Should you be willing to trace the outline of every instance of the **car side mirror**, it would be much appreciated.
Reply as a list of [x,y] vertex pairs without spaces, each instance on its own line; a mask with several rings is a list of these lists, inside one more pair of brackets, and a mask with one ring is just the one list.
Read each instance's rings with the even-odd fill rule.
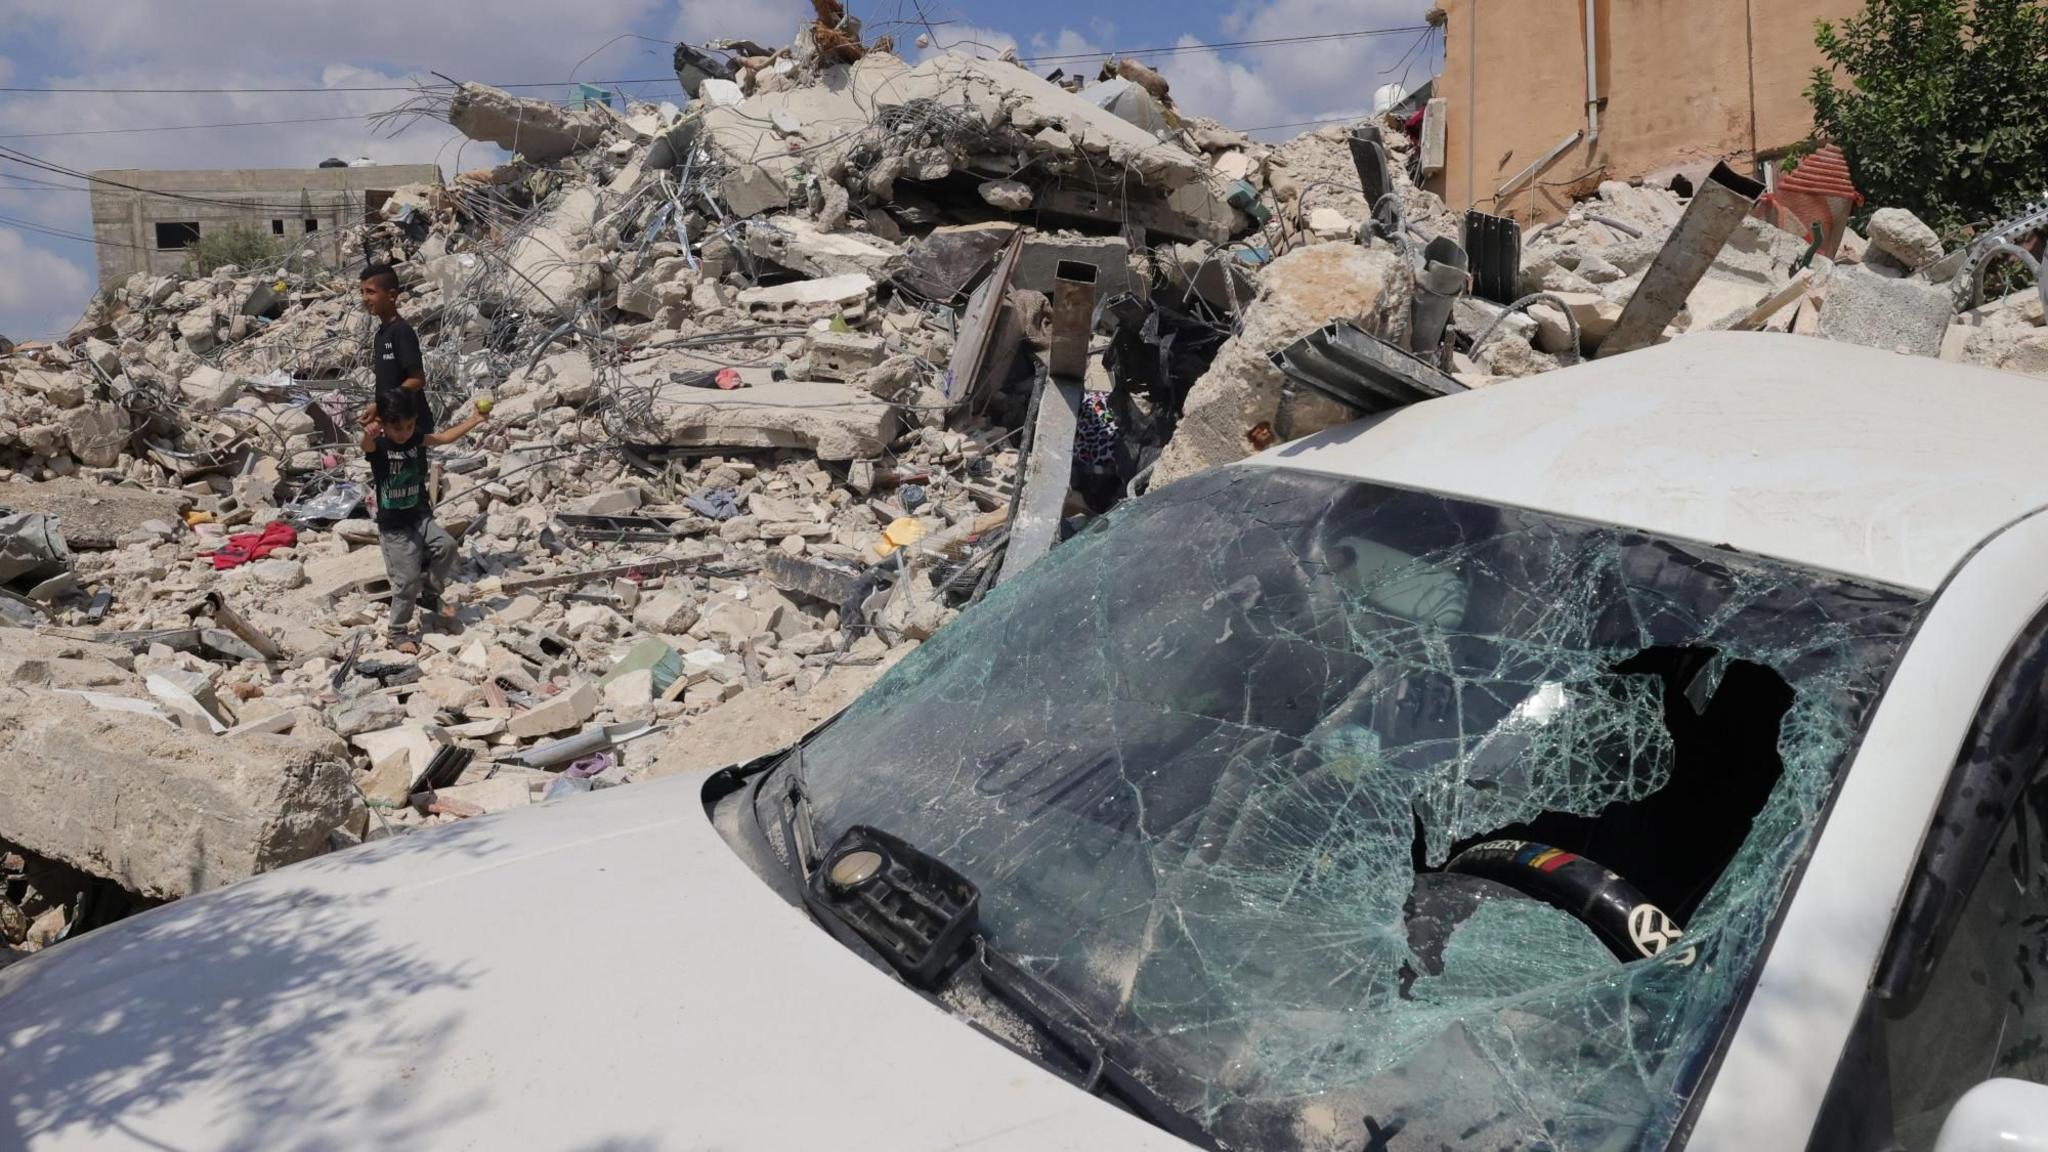
[[1941,1127],[1934,1152],[2048,1152],[2048,1086],[2019,1080],[2002,1078],[1984,1081],[1967,1092],[1954,1106]]

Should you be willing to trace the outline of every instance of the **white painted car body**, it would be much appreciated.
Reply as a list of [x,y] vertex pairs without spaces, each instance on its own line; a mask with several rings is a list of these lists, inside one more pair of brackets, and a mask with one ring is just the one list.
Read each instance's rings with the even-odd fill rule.
[[[833,941],[736,858],[705,815],[702,772],[486,818],[309,862],[99,930],[0,973],[0,1149],[154,1148],[941,1149],[1181,1149],[1181,1142],[1072,1086],[943,1012]],[[1691,1150],[1804,1147],[1941,788],[1983,691],[2011,639],[2048,599],[2048,467],[2037,445],[2048,420],[2048,387],[2036,381],[1794,337],[1702,335],[1636,354],[1425,404],[1275,449],[1240,466],[1299,468],[1476,499],[1745,551],[1937,596],[1878,708],[1683,1142]]]

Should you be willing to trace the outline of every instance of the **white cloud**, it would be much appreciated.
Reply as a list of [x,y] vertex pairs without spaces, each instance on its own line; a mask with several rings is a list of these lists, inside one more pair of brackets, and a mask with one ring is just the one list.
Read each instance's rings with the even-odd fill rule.
[[91,276],[83,268],[51,252],[31,245],[23,233],[0,225],[0,332],[14,339],[41,338],[62,334],[76,318],[90,294]]
[[[751,39],[771,48],[793,41],[800,25],[815,17],[809,5],[781,0],[675,0],[676,14],[671,30],[676,39],[698,42],[715,39]],[[664,51],[663,62],[668,64],[670,57]]]
[[[1431,76],[1436,62],[1433,52],[1409,51],[1424,34],[1417,32],[1390,36],[1333,38],[1239,50],[1230,53],[1182,52],[1145,60],[1169,79],[1176,103],[1186,110],[1241,128],[1356,116],[1369,111],[1374,88],[1404,78],[1411,89]],[[1239,6],[1222,19],[1216,39],[1251,40],[1418,25],[1420,6],[1409,0],[1263,0]],[[1183,34],[1175,46],[1198,44],[1202,38]],[[1284,137],[1301,130],[1292,128],[1274,134]]]

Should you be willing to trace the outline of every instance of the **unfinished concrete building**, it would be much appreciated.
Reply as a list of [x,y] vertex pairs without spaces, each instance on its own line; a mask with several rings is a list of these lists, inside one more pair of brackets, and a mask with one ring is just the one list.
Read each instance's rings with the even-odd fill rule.
[[1675,163],[1728,161],[1750,172],[1811,135],[1811,110],[1803,94],[1820,59],[1814,33],[1817,20],[1837,21],[1863,9],[1862,0],[1689,0],[1439,0],[1447,48],[1444,67],[1433,88],[1443,122],[1442,168],[1426,184],[1456,210],[1471,207],[1528,221],[1555,219],[1604,180],[1633,180]]
[[186,268],[187,248],[209,233],[240,225],[272,237],[280,246],[305,244],[309,252],[331,263],[339,259],[340,238],[345,228],[371,221],[394,189],[410,183],[441,183],[440,169],[434,165],[377,165],[296,169],[187,170],[105,170],[92,173],[91,205],[99,284],[116,284],[138,271],[170,275]]

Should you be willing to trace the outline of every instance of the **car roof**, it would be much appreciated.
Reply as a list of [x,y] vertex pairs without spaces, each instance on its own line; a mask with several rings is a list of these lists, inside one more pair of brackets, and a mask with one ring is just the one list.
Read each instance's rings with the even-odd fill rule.
[[1979,543],[2016,518],[2048,503],[2048,381],[1814,338],[1766,333],[1705,333],[1624,355],[1433,400],[1272,449],[1247,463],[1305,469],[1517,507],[1753,553],[1905,589],[1930,593]]

